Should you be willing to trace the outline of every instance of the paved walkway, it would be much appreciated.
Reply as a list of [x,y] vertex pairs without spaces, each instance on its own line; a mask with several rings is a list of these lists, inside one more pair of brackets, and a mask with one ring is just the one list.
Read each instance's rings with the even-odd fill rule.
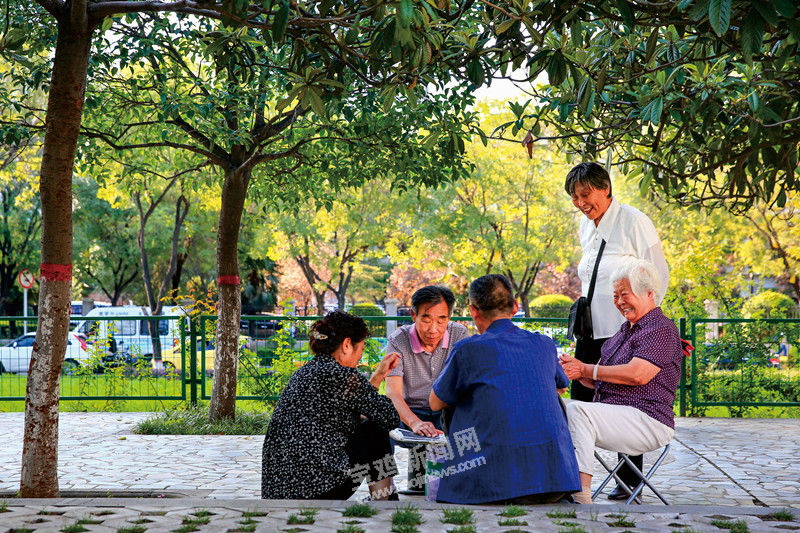
[[[28,530],[39,532],[57,531],[87,516],[103,522],[82,526],[89,531],[116,531],[134,526],[138,519],[148,532],[175,531],[192,511],[210,510],[209,525],[198,525],[203,531],[271,531],[292,529],[286,521],[309,503],[289,502],[266,502],[259,499],[262,436],[148,436],[132,434],[132,426],[148,415],[141,413],[61,413],[58,477],[63,495],[123,496],[142,496],[135,500],[69,498],[45,502],[7,499],[8,512],[0,513],[0,533]],[[765,521],[757,516],[792,507],[800,518],[800,421],[793,419],[679,419],[670,456],[658,472],[656,483],[674,506],[647,505],[659,501],[651,494],[645,494],[644,506],[631,506],[624,510],[635,523],[635,530],[682,531],[687,527],[698,531],[719,530],[711,520],[745,520],[750,531],[800,529],[800,522]],[[555,522],[575,522],[574,532],[634,529],[608,516],[620,511],[601,496],[595,506],[570,506],[569,511],[577,510],[576,520],[547,517],[548,507],[529,508],[529,516],[521,518],[537,531],[560,531],[570,527]],[[0,418],[0,504],[18,490],[23,426],[23,413],[1,413]],[[315,517],[314,531],[335,531],[346,528],[340,512],[344,504],[324,504]],[[405,498],[421,510],[427,525],[420,530],[448,531],[458,526],[441,524],[441,505]],[[394,504],[384,504],[379,515],[350,526],[370,531],[389,531]],[[499,508],[474,507],[477,531],[488,529],[507,531],[497,524]],[[269,513],[264,517],[251,517],[259,523],[241,524],[243,512],[256,509]],[[404,473],[407,454],[399,450],[397,462]],[[397,476],[397,484],[402,490],[405,476]],[[44,509],[62,514],[39,514]],[[353,500],[367,495],[363,490]],[[654,458],[646,455],[646,465]],[[165,511],[164,515],[146,513]]]

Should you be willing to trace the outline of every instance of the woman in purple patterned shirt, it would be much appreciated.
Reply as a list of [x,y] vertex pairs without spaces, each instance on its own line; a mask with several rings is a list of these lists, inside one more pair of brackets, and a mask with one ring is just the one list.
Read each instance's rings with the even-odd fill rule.
[[567,355],[562,357],[562,365],[569,379],[578,379],[584,385],[595,389],[594,402],[567,401],[567,412],[569,427],[575,449],[583,492],[573,495],[578,503],[591,503],[591,483],[594,460],[594,447],[635,455],[661,448],[670,441],[674,433],[673,403],[680,378],[680,363],[683,355],[679,333],[674,323],[664,315],[656,304],[662,289],[658,270],[647,260],[631,260],[618,268],[611,278],[615,305],[626,320],[619,331],[604,344],[598,364],[587,364]]

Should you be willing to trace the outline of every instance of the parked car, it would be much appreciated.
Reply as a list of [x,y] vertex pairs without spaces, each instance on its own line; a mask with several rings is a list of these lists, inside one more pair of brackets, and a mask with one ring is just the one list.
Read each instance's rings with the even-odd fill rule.
[[[5,372],[27,374],[30,366],[31,356],[35,339],[35,333],[29,333],[11,341],[5,346],[0,347],[0,373]],[[79,335],[70,332],[67,337],[67,346],[65,358],[62,368],[62,374],[70,375],[76,372],[82,364],[88,361],[90,357],[86,340]]]
[[[180,372],[183,368],[181,356],[181,345],[177,343],[174,347],[170,347],[162,351],[162,360],[165,372]],[[209,340],[206,344],[205,349],[205,371],[208,376],[213,374],[215,355],[215,349],[213,341]],[[198,372],[203,369],[202,363],[198,357]],[[197,349],[198,355],[202,354],[201,346],[198,344]],[[187,352],[186,360],[186,366],[189,367],[189,355]]]
[[[91,311],[77,323],[72,332],[84,338],[90,344],[107,338],[110,352],[118,355],[117,359],[137,359],[142,356],[152,358],[154,350],[150,327],[152,321],[136,318],[151,316],[149,308],[136,306],[121,306],[96,308]],[[157,320],[158,334],[162,351],[172,347],[177,343],[179,337],[178,324],[178,318]],[[119,320],[91,320],[102,317],[119,317]]]

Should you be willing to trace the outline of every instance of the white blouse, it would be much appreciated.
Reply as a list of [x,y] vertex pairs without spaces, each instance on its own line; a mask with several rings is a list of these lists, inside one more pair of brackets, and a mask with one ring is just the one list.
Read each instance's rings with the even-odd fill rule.
[[597,226],[587,217],[581,217],[580,230],[580,241],[583,254],[578,266],[578,274],[582,284],[582,295],[587,296],[595,262],[602,239],[606,239],[606,245],[600,261],[594,294],[591,306],[594,336],[595,340],[616,335],[625,319],[613,304],[613,288],[610,278],[616,269],[627,260],[636,258],[649,260],[655,265],[662,278],[662,289],[655,299],[657,306],[662,301],[668,285],[669,277],[669,270],[656,229],[649,217],[634,207],[620,203],[613,197],[610,205]]

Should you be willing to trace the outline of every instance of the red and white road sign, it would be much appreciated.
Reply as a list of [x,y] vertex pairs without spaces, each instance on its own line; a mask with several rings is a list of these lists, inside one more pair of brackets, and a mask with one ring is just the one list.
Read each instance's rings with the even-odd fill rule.
[[25,268],[18,274],[18,282],[22,288],[27,289],[32,288],[35,282],[35,275]]

